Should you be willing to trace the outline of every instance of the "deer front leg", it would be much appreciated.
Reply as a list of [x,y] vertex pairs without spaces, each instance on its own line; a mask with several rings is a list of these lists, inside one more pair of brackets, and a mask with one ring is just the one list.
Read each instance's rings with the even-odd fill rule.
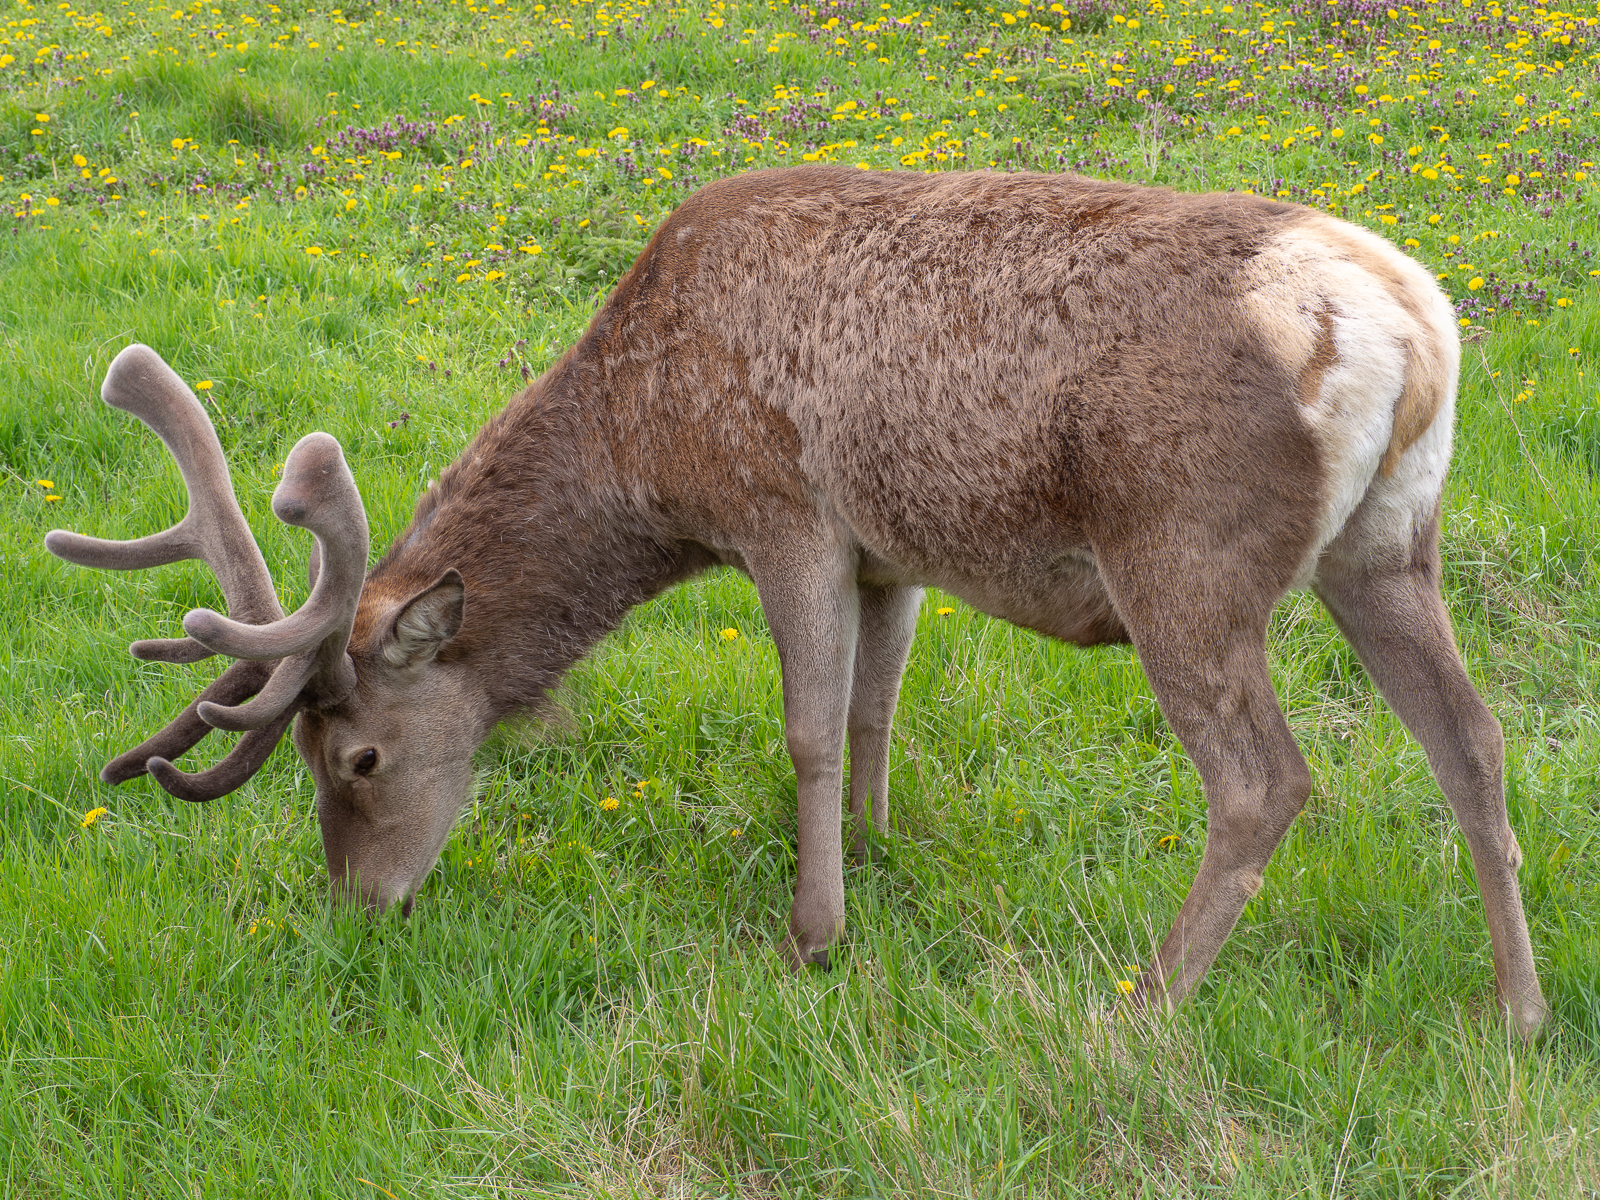
[[821,529],[813,532],[775,537],[759,552],[745,555],[781,660],[786,742],[797,777],[798,814],[796,886],[782,952],[793,970],[813,962],[826,966],[828,946],[843,934],[845,917],[841,815],[844,743],[857,641],[858,601],[853,555]]
[[868,835],[867,815],[870,810],[872,828],[880,835],[888,831],[889,742],[901,681],[915,629],[923,589],[915,587],[862,587],[859,593],[859,627],[848,716],[849,770],[849,805],[853,832],[852,857],[859,862],[867,859]]
[[1516,874],[1523,856],[1509,823],[1503,788],[1503,735],[1500,725],[1481,700],[1463,667],[1439,589],[1437,515],[1416,534],[1413,545],[1374,551],[1372,531],[1359,519],[1335,542],[1319,565],[1315,588],[1391,707],[1422,745],[1468,843],[1486,913],[1500,1003],[1524,1038],[1532,1038],[1549,1014],[1537,976]]

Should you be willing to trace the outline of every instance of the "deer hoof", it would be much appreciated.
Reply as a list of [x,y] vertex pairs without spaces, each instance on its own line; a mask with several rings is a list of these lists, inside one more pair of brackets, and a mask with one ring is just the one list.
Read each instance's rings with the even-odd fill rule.
[[816,944],[810,939],[801,939],[791,932],[784,937],[779,948],[783,960],[791,973],[797,973],[812,965],[820,966],[824,970],[830,969],[829,947],[826,943]]
[[1131,1015],[1170,1015],[1175,1008],[1172,998],[1166,990],[1152,981],[1155,977],[1149,972],[1144,972],[1131,990],[1124,995],[1117,1007],[1119,1011]]

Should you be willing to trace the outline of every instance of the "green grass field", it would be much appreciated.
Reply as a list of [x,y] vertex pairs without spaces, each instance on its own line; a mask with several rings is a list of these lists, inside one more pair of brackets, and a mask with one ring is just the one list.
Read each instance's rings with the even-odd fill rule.
[[[1379,0],[969,5],[409,0],[328,10],[234,0],[98,10],[7,0],[0,58],[0,409],[0,1193],[9,1196],[958,1196],[1600,1196],[1600,589],[1600,236],[1600,4],[1568,11],[1462,0],[1389,8]],[[1204,845],[1202,788],[1127,650],[1075,652],[929,594],[902,697],[892,765],[894,827],[881,862],[847,874],[850,934],[831,971],[788,977],[774,953],[793,882],[794,781],[783,745],[777,660],[751,586],[717,573],[639,610],[570,677],[555,721],[502,732],[481,754],[479,787],[408,923],[328,912],[310,778],[287,746],[237,795],[189,807],[143,780],[109,791],[94,778],[101,763],[163,724],[217,668],[139,665],[124,650],[220,595],[199,563],[119,576],[69,568],[41,548],[50,527],[134,537],[182,514],[182,484],[156,438],[96,399],[105,366],[132,339],[156,346],[212,408],[243,504],[289,603],[303,599],[306,539],[271,518],[267,499],[289,446],[316,427],[342,440],[365,496],[377,552],[482,421],[571,342],[663,215],[701,182],[752,167],[805,160],[924,170],[1032,168],[1284,196],[1370,226],[1430,265],[1457,304],[1466,340],[1456,463],[1445,497],[1446,592],[1470,671],[1507,730],[1507,784],[1535,953],[1555,1019],[1536,1048],[1512,1043],[1495,1015],[1490,948],[1468,855],[1419,748],[1386,709],[1315,600],[1289,596],[1270,632],[1278,691],[1313,772],[1315,792],[1207,980],[1177,1017],[1148,1026],[1117,1017],[1116,996],[1175,912]]]

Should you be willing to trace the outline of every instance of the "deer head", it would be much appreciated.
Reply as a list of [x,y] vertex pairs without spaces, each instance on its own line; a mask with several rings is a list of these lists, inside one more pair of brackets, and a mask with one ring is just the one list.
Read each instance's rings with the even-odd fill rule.
[[[47,550],[80,566],[131,571],[193,558],[207,562],[221,585],[229,615],[199,608],[186,614],[182,639],[137,641],[129,650],[138,659],[188,664],[219,653],[236,660],[163,730],[105,765],[101,780],[114,785],[147,772],[177,798],[201,803],[233,791],[258,771],[296,717],[295,743],[315,778],[319,819],[334,894],[378,911],[399,900],[406,908],[432,866],[470,787],[470,758],[488,724],[479,706],[439,655],[462,625],[465,585],[454,569],[412,596],[362,598],[370,535],[361,498],[336,439],[321,431],[302,438],[288,456],[271,504],[280,521],[311,531],[310,596],[299,610],[285,617],[277,602],[271,575],[238,505],[218,438],[199,400],[153,349],[135,343],[123,350],[109,367],[101,394],[106,403],[136,415],[162,439],[179,466],[191,503],[178,525],[136,541],[106,541],[56,529],[45,537]],[[225,759],[205,771],[186,773],[171,763],[215,728],[244,733]]]

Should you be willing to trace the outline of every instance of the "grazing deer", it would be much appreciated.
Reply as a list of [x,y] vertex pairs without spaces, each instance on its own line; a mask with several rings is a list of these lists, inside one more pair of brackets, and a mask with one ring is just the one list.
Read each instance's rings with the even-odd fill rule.
[[[418,503],[412,525],[364,578],[369,536],[360,497],[334,438],[314,432],[293,448],[272,503],[277,516],[316,535],[310,599],[287,618],[234,497],[219,443],[196,399],[152,350],[133,344],[109,368],[102,396],[153,426],[178,460],[192,500],[188,515],[168,532],[122,544],[53,531],[48,549],[79,565],[129,569],[200,557],[216,571],[231,615],[190,611],[182,640],[135,643],[135,657],[185,663],[216,653],[237,659],[167,729],[106,765],[111,784],[148,772],[173,796],[209,801],[246,781],[288,728],[313,774],[332,890],[376,910],[413,903],[470,791],[470,756],[496,723],[532,706],[634,606],[713,564],[732,564],[753,578],[781,660],[787,745],[798,777],[797,881],[783,949],[791,965],[822,962],[845,926],[841,795],[846,737],[854,851],[887,825],[888,736],[924,584],[941,586],[985,612],[1082,646],[1132,641],[1168,721],[1201,771],[1209,828],[1199,872],[1135,999],[1175,1003],[1196,985],[1231,930],[1312,785],[1272,689],[1263,645],[1270,611],[1289,588],[1312,587],[1425,752],[1469,842],[1487,914],[1501,1004],[1527,1035],[1545,1018],[1516,878],[1521,856],[1502,798],[1503,733],[1464,672],[1440,593],[1439,504],[1449,453],[1459,352],[1451,307],[1424,270],[1377,236],[1306,208],[1241,194],[1188,195],[1069,176],[874,173],[822,167],[757,172],[712,183],[668,217],[573,348],[493,419]],[[248,731],[222,763],[190,776],[170,763],[212,727]]]

